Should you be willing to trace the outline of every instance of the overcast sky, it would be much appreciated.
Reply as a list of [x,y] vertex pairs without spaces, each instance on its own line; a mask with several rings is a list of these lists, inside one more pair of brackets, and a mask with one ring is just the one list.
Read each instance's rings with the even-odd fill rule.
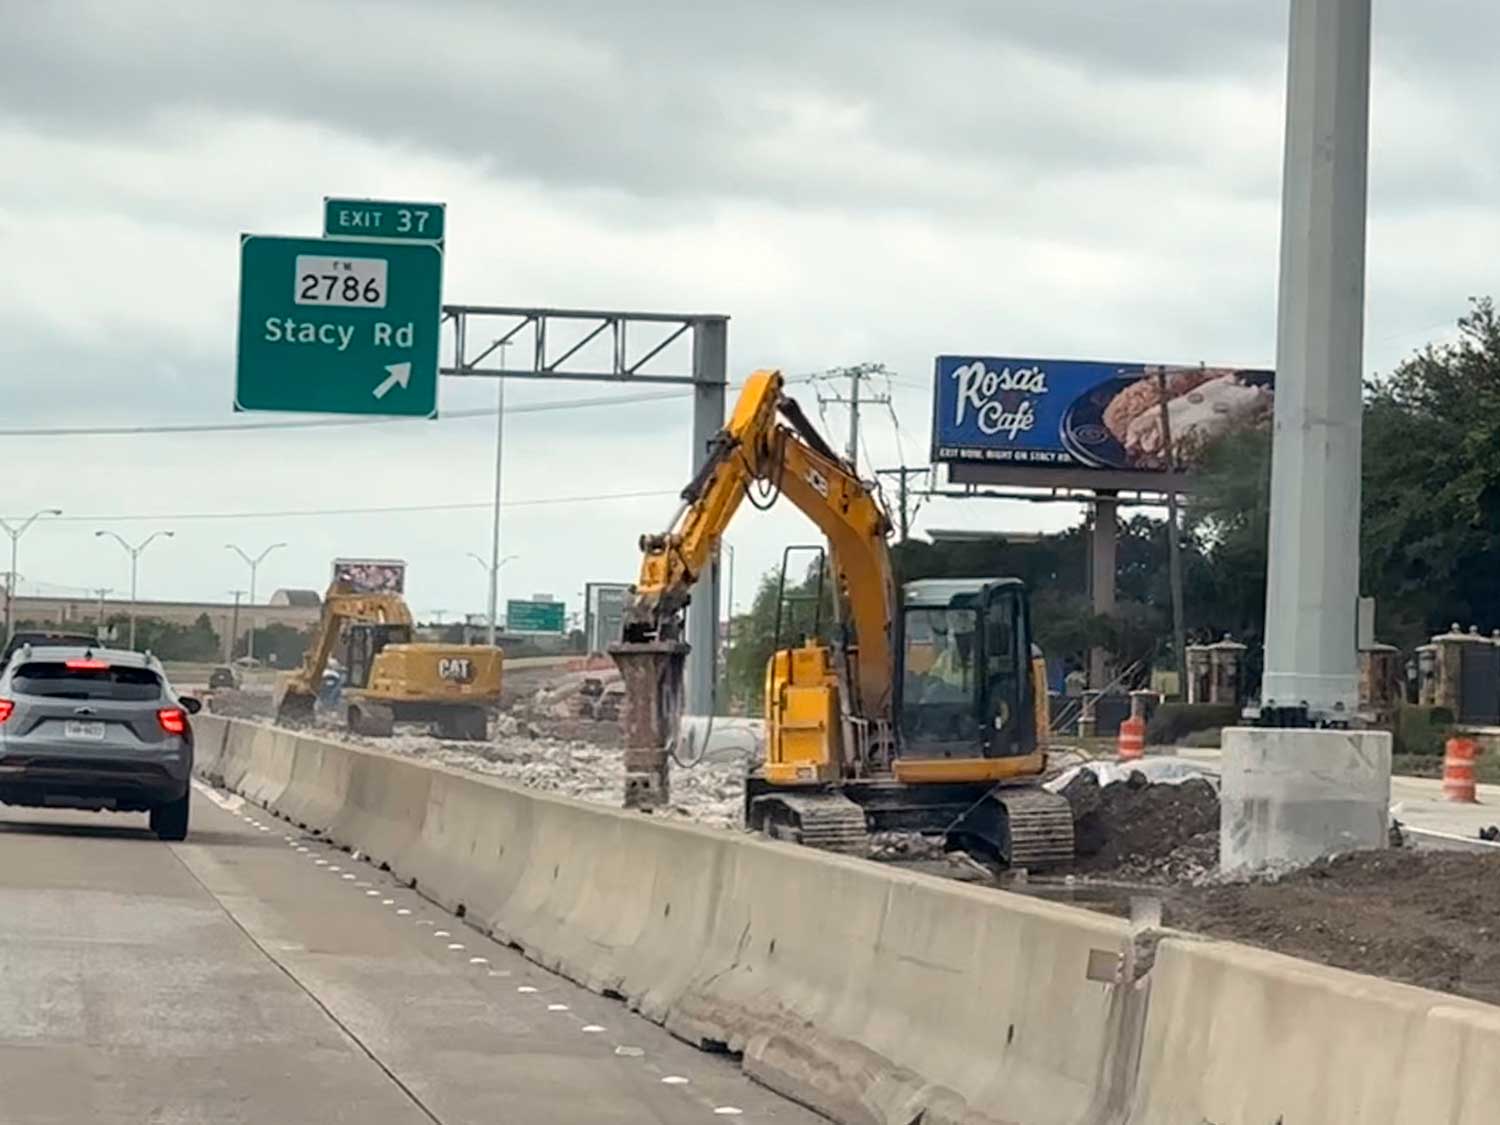
[[[239,232],[318,234],[324,194],[446,201],[445,299],[456,302],[728,313],[731,379],[762,365],[802,374],[866,360],[890,366],[895,410],[867,414],[868,457],[880,467],[926,461],[932,357],[952,353],[1272,364],[1287,3],[1282,0],[754,0],[550,0],[549,4],[441,0],[0,0],[0,429],[278,421],[231,413]],[[370,426],[135,436],[2,436],[8,516],[57,505],[67,517],[35,526],[21,544],[22,592],[129,585],[126,555],[92,532],[176,530],[142,560],[142,597],[222,598],[248,576],[226,545],[290,544],[264,564],[259,588],[323,586],[334,554],[402,556],[418,611],[482,611],[486,577],[467,552],[487,553],[494,423],[481,417]],[[1382,1],[1376,14],[1366,366],[1379,371],[1448,329],[1471,295],[1491,292],[1500,234],[1494,46],[1500,10],[1486,3]],[[675,398],[539,411],[534,405],[632,394],[632,387],[519,383],[509,388],[503,525],[506,593],[578,599],[585,581],[633,578],[638,534],[664,525],[688,471],[689,402]],[[785,544],[815,537],[790,510],[743,516],[733,529],[740,603]],[[929,505],[922,520],[932,527],[1057,528],[1077,520],[1073,508],[988,501]],[[493,385],[443,385],[443,412],[491,405]],[[371,507],[406,509],[387,513],[246,515]],[[841,445],[847,416],[829,405],[826,419]],[[816,417],[814,387],[797,389]]]

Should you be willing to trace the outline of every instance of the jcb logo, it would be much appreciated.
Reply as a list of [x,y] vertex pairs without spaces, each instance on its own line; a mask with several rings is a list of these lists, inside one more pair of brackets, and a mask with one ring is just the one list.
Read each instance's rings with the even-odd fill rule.
[[466,683],[472,681],[473,677],[472,661],[467,657],[461,658],[440,658],[438,664],[438,673],[441,679]]

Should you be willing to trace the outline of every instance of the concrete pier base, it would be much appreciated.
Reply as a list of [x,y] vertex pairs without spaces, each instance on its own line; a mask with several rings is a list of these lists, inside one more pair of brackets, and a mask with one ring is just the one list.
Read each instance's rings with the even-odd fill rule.
[[1386,848],[1388,840],[1392,735],[1381,731],[1280,728],[1226,728],[1223,733],[1220,845],[1222,872],[1247,872],[1280,865],[1302,864],[1338,852]]
[[667,745],[682,710],[684,667],[690,646],[681,642],[618,643],[610,647],[610,653],[621,673],[626,695],[622,718],[624,741],[624,807],[648,810],[664,807],[670,802],[669,759]]

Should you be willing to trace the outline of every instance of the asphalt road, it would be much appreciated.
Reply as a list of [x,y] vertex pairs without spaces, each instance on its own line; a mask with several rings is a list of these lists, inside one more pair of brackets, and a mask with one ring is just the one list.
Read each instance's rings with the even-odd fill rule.
[[9,1125],[265,1123],[399,1125],[478,1123],[690,1123],[737,1119],[810,1125],[822,1119],[750,1082],[730,1060],[691,1049],[615,1002],[574,987],[481,935],[369,865],[307,836],[239,798],[195,790],[193,830],[186,844],[163,844],[145,831],[145,817],[0,808],[0,1120]]

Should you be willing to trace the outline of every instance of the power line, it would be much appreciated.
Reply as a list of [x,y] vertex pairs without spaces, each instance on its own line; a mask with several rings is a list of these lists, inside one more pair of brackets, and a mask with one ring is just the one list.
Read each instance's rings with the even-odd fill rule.
[[[390,514],[491,509],[493,500],[471,502],[312,509],[291,509],[268,511],[160,513],[126,515],[71,515],[58,517],[51,522],[107,522],[225,520],[376,514]],[[547,497],[503,501],[503,507],[531,507],[672,496],[679,494],[676,489],[657,489],[577,496]]]
[[[393,417],[364,418],[356,417],[335,417],[268,422],[159,424],[146,426],[106,426],[11,428],[0,429],[0,437],[119,436],[155,436],[168,433],[211,433],[265,431],[421,423],[430,420]],[[552,400],[507,407],[506,414],[516,414],[689,398],[692,394],[680,392],[649,392],[640,394],[567,400]],[[438,421],[494,417],[497,411],[491,407],[451,411],[439,415]]]
[[[433,420],[407,417],[341,417],[238,423],[178,423],[128,426],[69,426],[0,428],[0,437],[139,436],[158,436],[164,434],[225,433],[387,425],[408,425],[426,423]],[[505,408],[506,415],[685,399],[693,397],[691,392],[665,391],[525,403]],[[438,422],[479,418],[494,418],[497,412],[493,407],[442,412],[437,418]],[[817,376],[799,375],[786,379],[792,383],[811,383]],[[740,389],[744,383],[729,383],[727,389]]]

